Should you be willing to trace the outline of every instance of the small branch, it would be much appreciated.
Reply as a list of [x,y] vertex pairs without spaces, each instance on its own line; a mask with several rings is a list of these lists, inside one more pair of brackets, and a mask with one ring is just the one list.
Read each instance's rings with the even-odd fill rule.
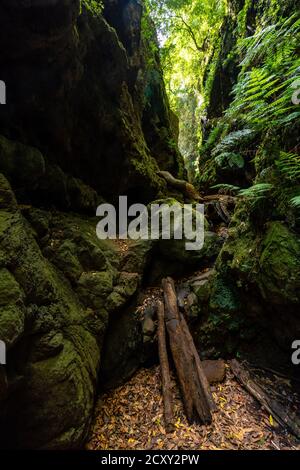
[[184,25],[191,38],[193,41],[196,48],[198,52],[205,52],[207,45],[206,46],[207,40],[205,40],[202,46],[200,46],[196,38],[196,36],[191,26],[186,22],[182,16],[178,15],[177,15],[173,17],[181,21]]
[[234,359],[230,362],[230,366],[233,373],[238,380],[244,387],[261,405],[267,412],[271,414],[274,418],[281,426],[286,427],[299,439],[300,437],[300,425],[299,418],[290,410],[286,410],[275,400],[269,397],[269,395],[264,391],[262,387],[253,380],[249,372],[244,366]]

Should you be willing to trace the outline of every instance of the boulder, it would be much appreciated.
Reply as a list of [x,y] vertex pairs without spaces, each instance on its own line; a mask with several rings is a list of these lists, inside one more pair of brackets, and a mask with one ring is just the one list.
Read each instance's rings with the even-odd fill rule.
[[262,250],[259,262],[260,270],[260,274],[258,278],[258,285],[264,299],[269,303],[284,307],[294,304],[295,306],[300,304],[300,245],[299,236],[291,231],[286,225],[280,222],[270,222],[268,226],[265,236],[262,243]]
[[[136,273],[118,272],[121,256],[116,245],[112,242],[98,240],[96,234],[96,220],[57,212],[52,213],[33,208],[25,209],[23,214],[19,211],[7,180],[0,177],[0,195],[5,202],[0,211],[0,339],[6,343],[9,353],[9,361],[6,367],[6,376],[1,373],[0,396],[5,402],[0,414],[1,429],[5,429],[5,435],[1,436],[5,445],[32,448],[62,449],[80,447],[83,443],[89,428],[97,385],[103,341],[109,319],[109,305],[106,299],[113,290],[122,297],[117,308],[122,309],[135,294],[139,286],[140,274]],[[120,329],[142,343],[138,327],[129,322]],[[125,343],[119,352],[126,364],[129,352],[136,351],[133,340]]]
[[0,170],[16,188],[30,188],[34,185],[36,186],[39,180],[45,173],[45,161],[43,156],[37,149],[9,140],[2,136],[0,136]]
[[[1,300],[0,313],[0,337],[6,343],[10,353],[10,359],[6,367],[8,386],[5,408],[5,414],[1,413],[1,428],[6,430],[3,439],[9,445],[13,442],[15,446],[35,448],[55,448],[78,447],[83,441],[88,430],[88,425],[94,401],[95,387],[100,358],[101,334],[106,326],[102,319],[95,320],[93,311],[82,305],[64,277],[43,255],[35,240],[28,224],[19,211],[0,210],[0,296]],[[18,376],[23,376],[25,380],[19,381]],[[16,381],[19,385],[15,390]]]

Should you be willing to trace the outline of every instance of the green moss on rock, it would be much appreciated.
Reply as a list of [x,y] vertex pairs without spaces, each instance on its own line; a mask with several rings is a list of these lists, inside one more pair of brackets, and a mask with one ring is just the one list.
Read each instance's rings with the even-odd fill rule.
[[11,141],[0,135],[0,171],[12,182],[17,185],[28,187],[37,183],[40,177],[44,175],[45,171],[45,162],[41,153],[36,149],[17,142]]
[[214,311],[218,311],[223,313],[227,312],[230,313],[235,312],[239,310],[241,306],[238,293],[236,288],[232,282],[226,278],[216,277],[213,283],[212,288],[209,307]]
[[262,253],[259,261],[260,269],[260,274],[258,278],[259,287],[264,299],[271,302],[279,305],[300,304],[300,244],[299,239],[296,234],[292,233],[287,226],[280,222],[271,222],[269,226],[262,244]]

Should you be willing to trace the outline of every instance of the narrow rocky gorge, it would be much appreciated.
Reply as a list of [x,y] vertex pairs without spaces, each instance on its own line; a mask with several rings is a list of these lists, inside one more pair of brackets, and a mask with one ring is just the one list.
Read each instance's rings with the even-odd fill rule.
[[[141,0],[105,0],[98,2],[71,0],[3,0],[0,5],[0,79],[6,83],[7,104],[0,107],[0,338],[7,346],[7,365],[0,365],[0,437],[3,448],[50,449],[83,449],[90,434],[96,400],[105,392],[124,385],[140,368],[156,366],[158,359],[154,304],[161,295],[161,279],[170,275],[176,279],[177,293],[202,359],[242,357],[265,366],[276,366],[296,376],[298,371],[290,362],[292,342],[299,337],[300,272],[299,211],[289,204],[299,193],[299,172],[292,180],[284,176],[276,162],[276,154],[291,152],[299,157],[299,116],[286,127],[279,124],[273,132],[269,129],[249,130],[247,119],[236,115],[229,119],[223,113],[234,108],[233,90],[241,81],[238,55],[231,52],[241,38],[260,31],[260,21],[271,13],[272,0],[231,0],[220,33],[220,46],[207,64],[206,85],[210,92],[199,162],[199,173],[185,191],[168,181],[166,173],[178,181],[187,181],[188,173],[178,146],[178,118],[170,107],[163,76],[155,27]],[[149,204],[156,201],[170,205],[205,201],[205,240],[202,250],[186,251],[185,240],[99,240],[96,234],[96,207],[103,202],[117,204],[119,195],[127,195],[129,203]],[[264,185],[271,196],[254,206],[253,199],[236,194],[254,185]],[[281,0],[272,22],[295,14],[295,1]],[[258,69],[262,55],[255,58]]]

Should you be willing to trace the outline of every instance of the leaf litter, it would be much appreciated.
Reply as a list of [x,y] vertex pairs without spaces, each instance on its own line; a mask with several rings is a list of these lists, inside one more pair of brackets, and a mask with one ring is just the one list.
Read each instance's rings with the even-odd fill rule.
[[285,430],[278,426],[273,417],[263,410],[256,400],[241,387],[234,377],[228,366],[225,382],[211,387],[219,411],[214,413],[212,425],[202,426],[198,424],[189,425],[186,419],[179,389],[174,376],[172,378],[175,414],[175,431],[168,435],[164,429],[163,404],[161,388],[160,366],[147,369],[141,369],[125,384],[114,390],[100,396],[95,409],[92,428],[86,446],[87,450],[296,450],[300,450],[300,443]]

